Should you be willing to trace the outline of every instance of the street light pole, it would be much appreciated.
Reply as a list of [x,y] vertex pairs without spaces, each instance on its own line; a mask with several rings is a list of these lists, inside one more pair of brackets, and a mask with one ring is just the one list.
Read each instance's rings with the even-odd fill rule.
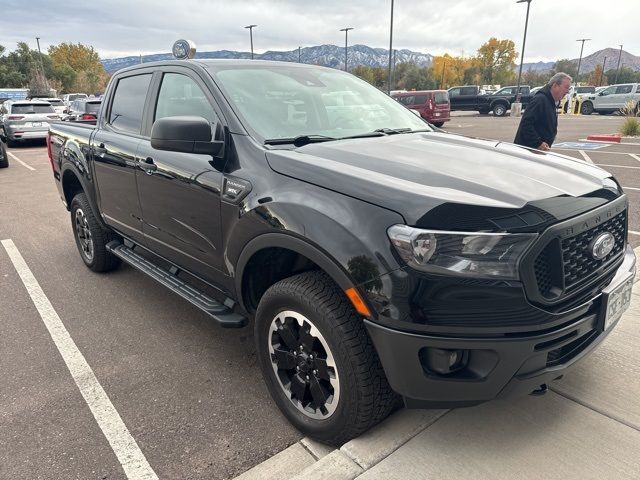
[[45,82],[45,86],[47,89],[47,96],[49,93],[49,86],[46,77],[43,64],[41,51],[39,41],[40,37],[36,37],[38,51],[39,53],[39,61],[43,78]]
[[575,82],[577,86],[579,76],[583,51],[585,41],[589,41],[592,39],[579,39],[575,41],[582,42],[579,60],[576,76]]
[[[393,18],[394,0],[391,0],[391,6],[390,29],[390,36],[389,55],[388,78],[388,93],[390,96],[392,80],[392,51],[393,28]],[[395,68],[395,65],[393,65],[393,68]]]
[[444,82],[446,66],[446,58],[447,57],[443,56],[443,64],[442,77],[441,82],[440,89],[444,89]]
[[346,73],[347,70],[347,59],[348,35],[348,31],[355,29],[352,27],[348,27],[338,30],[340,31],[344,31],[345,33],[345,65],[344,69]]
[[531,0],[517,0],[516,4],[517,3],[527,3],[527,7],[525,25],[523,43],[519,71],[517,83],[516,98],[516,103],[519,103],[521,96],[520,87],[523,62],[525,48],[529,13]]
[[618,63],[616,71],[616,74],[614,84],[617,84],[620,65],[621,55],[623,46],[621,43],[620,47]]
[[244,27],[245,29],[249,29],[250,33],[251,54],[251,58],[252,60],[254,59],[253,44],[252,33],[252,29],[258,25],[253,24]]
[[607,57],[608,56],[604,56],[603,64],[598,86],[601,86],[602,84],[603,74],[604,74]]

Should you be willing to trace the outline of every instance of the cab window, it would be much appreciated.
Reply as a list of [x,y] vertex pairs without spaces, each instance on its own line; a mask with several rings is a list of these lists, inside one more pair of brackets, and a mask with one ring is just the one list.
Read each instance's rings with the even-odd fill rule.
[[125,132],[136,134],[140,134],[145,100],[151,79],[151,74],[143,74],[129,77],[121,78],[118,82],[112,103],[109,119],[109,123],[114,127]]
[[166,73],[163,77],[161,86],[156,105],[154,121],[160,118],[175,116],[197,116],[205,118],[211,123],[217,123],[218,118],[213,108],[209,102],[203,91],[197,83],[188,76],[182,74],[170,73]]

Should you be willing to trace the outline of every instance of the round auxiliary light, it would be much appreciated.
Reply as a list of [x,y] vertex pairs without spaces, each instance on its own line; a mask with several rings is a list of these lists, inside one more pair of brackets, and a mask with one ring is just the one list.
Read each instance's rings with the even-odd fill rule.
[[181,60],[194,58],[196,51],[196,46],[194,42],[189,40],[181,39],[176,41],[173,45],[172,49],[172,53],[175,58]]

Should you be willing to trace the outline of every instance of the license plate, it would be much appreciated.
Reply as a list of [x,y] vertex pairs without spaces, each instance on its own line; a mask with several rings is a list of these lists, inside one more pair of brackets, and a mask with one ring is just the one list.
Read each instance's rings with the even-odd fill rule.
[[604,324],[604,330],[606,331],[614,325],[628,308],[631,302],[631,297],[634,277],[632,274],[613,290],[605,296],[606,306],[606,310]]
[[32,126],[35,127],[40,127],[42,126],[42,122],[32,122]]

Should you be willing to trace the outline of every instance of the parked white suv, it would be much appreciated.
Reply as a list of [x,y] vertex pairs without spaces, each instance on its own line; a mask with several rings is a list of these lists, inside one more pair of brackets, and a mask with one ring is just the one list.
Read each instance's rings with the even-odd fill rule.
[[618,111],[625,106],[628,102],[632,102],[636,107],[637,112],[640,101],[640,83],[623,84],[613,85],[608,87],[596,94],[586,96],[581,107],[581,113],[586,115],[596,112],[602,114],[612,113]]

